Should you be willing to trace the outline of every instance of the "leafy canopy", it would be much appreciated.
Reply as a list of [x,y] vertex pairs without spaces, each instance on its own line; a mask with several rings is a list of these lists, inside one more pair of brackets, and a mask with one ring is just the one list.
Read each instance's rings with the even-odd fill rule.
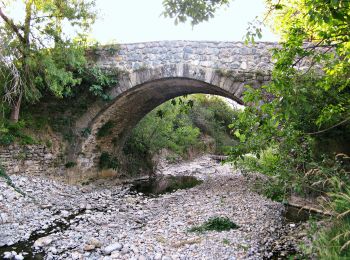
[[[84,55],[84,47],[88,44],[87,34],[95,19],[94,0],[25,0],[23,1],[2,1],[0,5],[0,16],[3,21],[0,25],[1,60],[0,67],[1,87],[5,100],[12,105],[21,100],[22,94],[28,102],[35,102],[42,96],[43,92],[49,91],[59,97],[63,97],[71,92],[71,87],[81,82],[74,72],[81,69],[86,63]],[[14,84],[8,69],[10,63],[17,71],[18,84]],[[10,16],[13,8],[24,10],[24,17]]]
[[215,11],[220,7],[224,5],[228,5],[231,0],[164,0],[163,5],[165,9],[163,13],[165,17],[175,18],[175,24],[186,22],[189,17],[192,25],[196,25],[203,21],[207,21],[214,16]]

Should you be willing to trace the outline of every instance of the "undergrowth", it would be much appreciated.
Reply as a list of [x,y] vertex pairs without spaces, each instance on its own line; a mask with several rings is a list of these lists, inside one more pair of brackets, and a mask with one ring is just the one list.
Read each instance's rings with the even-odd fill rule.
[[26,196],[26,194],[14,184],[12,180],[6,173],[4,168],[0,165],[0,178],[6,179],[5,180],[7,184],[8,185],[14,189],[15,191],[24,196]]
[[226,217],[213,217],[211,218],[210,218],[205,222],[201,225],[192,227],[193,228],[188,229],[189,232],[197,232],[202,233],[206,231],[219,231],[217,232],[227,231],[233,229],[237,229],[238,227],[238,225],[237,225],[228,218]]
[[[229,147],[235,143],[231,134],[228,126],[238,113],[219,97],[198,94],[173,99],[168,101],[156,108],[144,117],[133,130],[123,149],[124,153],[128,159],[132,172],[144,171],[148,170],[152,171],[153,166],[152,157],[164,148],[171,152],[166,157],[171,161],[175,162],[182,158],[189,158],[191,154],[206,153],[226,154],[229,150]],[[98,131],[104,133],[109,129],[104,126]]]

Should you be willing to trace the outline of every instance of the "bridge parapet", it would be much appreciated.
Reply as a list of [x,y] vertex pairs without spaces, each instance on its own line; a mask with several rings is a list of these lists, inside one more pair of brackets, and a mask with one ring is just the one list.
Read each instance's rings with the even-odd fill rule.
[[246,45],[242,42],[189,41],[164,41],[162,42],[152,42],[144,43],[124,44],[120,45],[117,51],[113,46],[103,47],[94,51],[97,57],[97,64],[104,68],[117,68],[127,71],[134,71],[154,68],[171,64],[183,63],[206,68],[225,70],[255,71],[268,72],[272,70],[271,54],[270,49],[278,46],[276,43],[264,42],[259,42],[254,45]]

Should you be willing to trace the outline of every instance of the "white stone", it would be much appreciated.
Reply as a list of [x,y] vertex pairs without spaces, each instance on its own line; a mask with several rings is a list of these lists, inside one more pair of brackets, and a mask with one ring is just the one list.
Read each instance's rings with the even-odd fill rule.
[[34,244],[35,249],[36,248],[40,248],[48,245],[52,242],[52,238],[49,236],[45,236],[47,237],[42,237],[36,240]]
[[0,216],[0,223],[4,223],[3,224],[8,222],[9,220],[9,215],[6,213],[1,213]]
[[19,254],[15,256],[14,259],[17,260],[23,260],[24,258],[25,257],[21,254]]
[[3,258],[6,259],[11,259],[13,256],[11,252],[6,252],[3,254]]
[[71,253],[71,258],[74,260],[78,260],[83,259],[83,255],[80,253],[75,251]]
[[117,242],[118,243],[114,243],[107,246],[103,249],[104,254],[109,255],[107,254],[111,254],[111,252],[119,250],[117,251],[120,251],[123,247],[123,245]]
[[101,247],[102,245],[102,243],[96,238],[93,237],[89,239],[88,244],[93,245],[97,248]]
[[246,70],[247,68],[247,63],[246,62],[242,62],[240,66],[241,69]]
[[154,257],[155,260],[161,260],[162,258],[162,254],[160,253],[156,253]]

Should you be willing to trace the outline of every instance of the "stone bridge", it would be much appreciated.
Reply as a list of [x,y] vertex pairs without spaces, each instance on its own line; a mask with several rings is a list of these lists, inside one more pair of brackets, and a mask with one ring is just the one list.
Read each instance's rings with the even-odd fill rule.
[[[101,152],[111,151],[115,145],[120,148],[133,128],[146,114],[159,105],[168,100],[181,95],[196,93],[214,94],[229,98],[243,105],[241,98],[246,84],[258,88],[270,80],[270,74],[272,66],[270,49],[276,47],[276,43],[262,42],[247,46],[243,42],[183,41],[166,41],[162,42],[155,42],[128,44],[120,45],[118,51],[108,47],[95,50],[96,63],[103,68],[112,70],[117,69],[122,72],[117,85],[111,87],[109,91],[112,101],[108,102],[98,101],[94,104],[90,104],[89,109],[76,124],[76,134],[80,136],[80,140],[72,150],[73,158],[77,163],[78,167],[84,171],[95,169]],[[108,122],[113,136],[98,138],[97,134],[100,128]],[[91,134],[87,137],[83,137],[79,134],[85,129],[89,129]]]

